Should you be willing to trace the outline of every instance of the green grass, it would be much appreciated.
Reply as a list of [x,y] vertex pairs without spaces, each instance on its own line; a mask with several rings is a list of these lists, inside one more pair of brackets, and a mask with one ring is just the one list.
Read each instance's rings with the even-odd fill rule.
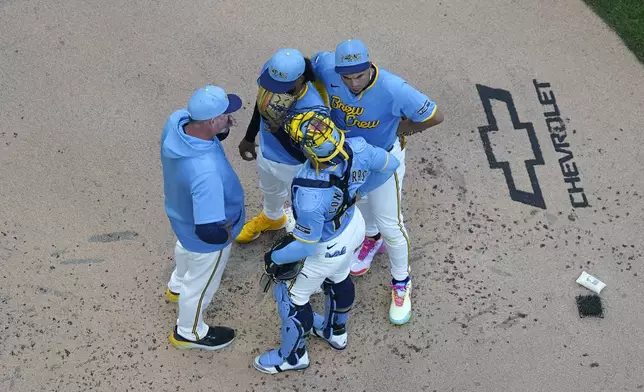
[[643,64],[644,62],[644,0],[584,0],[610,27],[614,29],[628,47]]

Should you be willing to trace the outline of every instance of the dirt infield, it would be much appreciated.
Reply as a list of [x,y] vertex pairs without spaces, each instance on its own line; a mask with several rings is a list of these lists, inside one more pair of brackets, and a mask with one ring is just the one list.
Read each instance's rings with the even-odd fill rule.
[[[644,68],[593,12],[579,0],[399,1],[377,8],[374,2],[246,2],[96,1],[0,1],[0,232],[0,390],[9,391],[489,391],[644,391],[644,324],[642,246],[644,182],[641,175],[644,92]],[[210,82],[243,96],[246,106],[237,117],[240,124],[224,144],[245,188],[249,217],[259,211],[261,203],[255,164],[241,160],[236,149],[252,113],[256,77],[263,62],[278,48],[293,46],[308,54],[329,49],[350,36],[365,40],[375,61],[430,95],[446,114],[444,124],[409,139],[403,202],[412,248],[414,314],[408,326],[394,327],[387,320],[389,273],[385,256],[378,256],[375,268],[357,281],[357,299],[351,320],[349,348],[340,354],[311,339],[311,367],[304,372],[267,376],[252,369],[252,357],[279,344],[278,319],[271,300],[255,305],[261,258],[272,236],[247,246],[235,245],[220,288],[205,319],[237,328],[238,339],[221,352],[176,351],[167,342],[177,309],[162,296],[172,267],[173,236],[164,211],[158,137],[169,113],[185,105],[193,90]],[[591,292],[574,282],[584,270],[608,284],[601,294],[605,318],[579,318],[574,296]]]

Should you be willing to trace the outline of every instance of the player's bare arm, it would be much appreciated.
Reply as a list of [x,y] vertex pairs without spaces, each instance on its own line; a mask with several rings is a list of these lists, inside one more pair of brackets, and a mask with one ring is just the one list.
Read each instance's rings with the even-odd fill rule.
[[421,122],[414,122],[408,119],[401,120],[397,133],[400,136],[408,136],[413,134],[418,133],[435,126],[443,122],[444,118],[442,111],[437,107],[436,108],[434,114],[426,120]]
[[255,104],[253,114],[248,126],[245,136],[242,139],[238,147],[240,155],[244,160],[249,161],[253,160],[257,158],[256,148],[257,144],[255,140],[258,133],[260,129],[260,114],[258,109],[257,104]]

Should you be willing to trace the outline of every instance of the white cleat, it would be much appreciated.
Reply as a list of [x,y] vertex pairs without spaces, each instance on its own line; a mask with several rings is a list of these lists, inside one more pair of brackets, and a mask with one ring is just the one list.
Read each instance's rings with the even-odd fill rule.
[[263,373],[270,374],[275,374],[291,370],[299,371],[308,368],[310,364],[308,354],[308,350],[298,361],[295,365],[291,365],[286,361],[279,365],[262,365],[260,362],[260,356],[255,357],[253,364],[254,368],[259,371]]
[[334,349],[340,351],[346,349],[348,342],[348,334],[347,332],[337,335],[333,333],[329,339],[325,338],[322,330],[320,329],[313,328],[312,333],[313,335],[324,340]]
[[384,252],[386,248],[384,244],[384,240],[382,236],[376,241],[366,236],[361,247],[354,255],[354,261],[350,268],[350,274],[355,277],[363,275],[370,269],[372,261],[376,254]]

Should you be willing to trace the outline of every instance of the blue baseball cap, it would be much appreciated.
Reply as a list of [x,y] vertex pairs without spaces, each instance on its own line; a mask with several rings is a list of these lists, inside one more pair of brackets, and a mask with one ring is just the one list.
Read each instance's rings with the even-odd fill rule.
[[296,49],[288,48],[278,50],[269,60],[266,68],[262,73],[259,79],[260,86],[269,91],[276,93],[285,93],[293,88],[297,79],[305,73],[305,59],[301,52]]
[[360,39],[350,39],[342,42],[336,47],[335,54],[335,70],[338,74],[342,74],[344,75],[362,72],[368,69],[371,65],[371,63],[367,47]]
[[242,101],[240,97],[234,94],[227,94],[223,88],[212,85],[208,85],[194,92],[189,101],[187,109],[192,120],[206,120],[217,117],[223,114],[228,114],[239,110],[242,105]]

